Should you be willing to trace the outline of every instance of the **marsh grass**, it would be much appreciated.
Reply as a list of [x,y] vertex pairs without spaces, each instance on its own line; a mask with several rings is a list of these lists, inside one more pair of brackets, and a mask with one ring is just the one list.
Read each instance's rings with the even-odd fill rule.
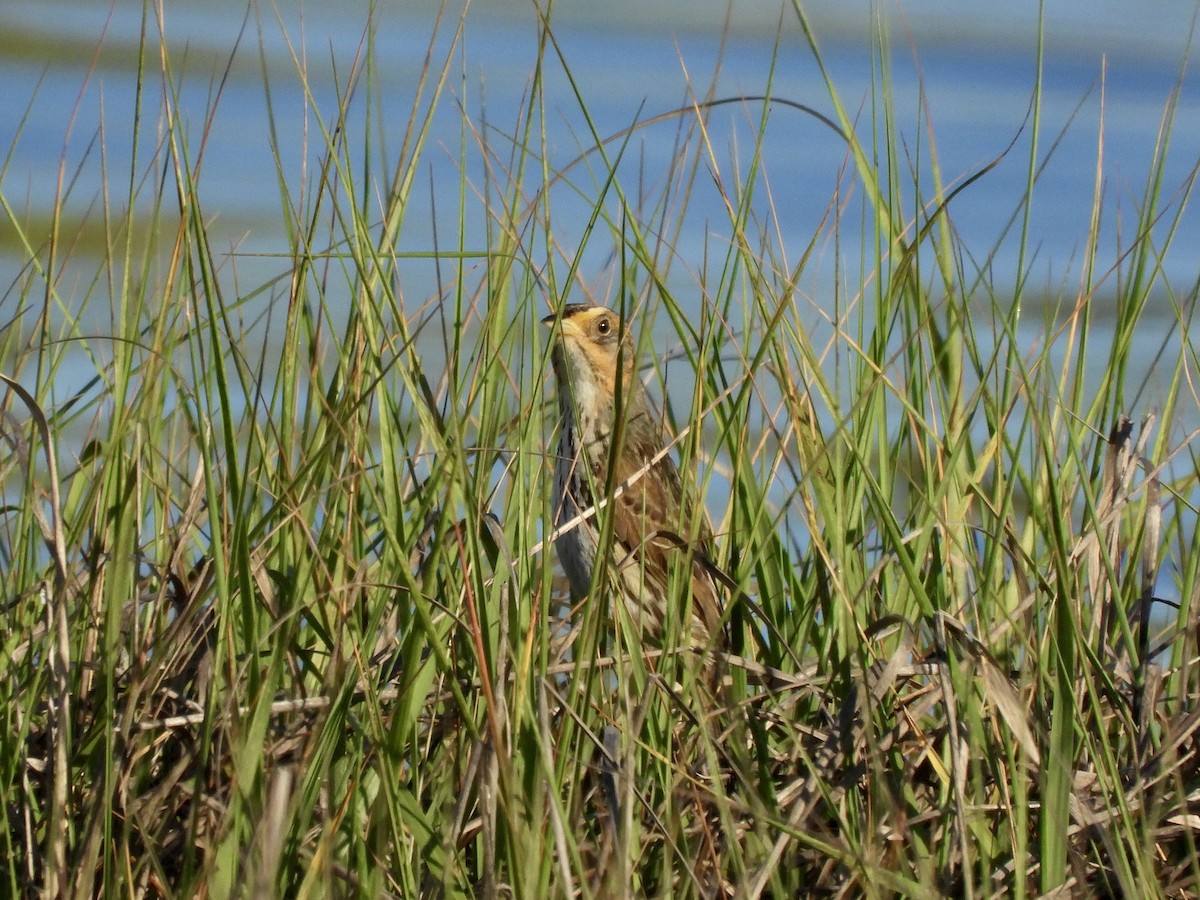
[[[1166,284],[1159,268],[1192,185],[1163,185],[1171,106],[1131,238],[1112,273],[1090,241],[1078,291],[1052,297],[1043,335],[1027,344],[1027,269],[998,274],[957,243],[931,130],[917,149],[900,143],[883,33],[870,109],[852,117],[831,80],[819,104],[847,151],[822,232],[798,252],[778,239],[774,192],[760,153],[785,98],[742,102],[757,140],[731,160],[707,130],[717,97],[697,83],[695,105],[654,124],[677,129],[678,154],[655,194],[627,173],[640,130],[605,136],[590,125],[570,166],[548,153],[544,78],[571,76],[547,26],[526,106],[505,126],[462,115],[461,152],[484,160],[484,180],[460,179],[458,234],[438,234],[436,296],[405,296],[398,245],[430,151],[430,125],[461,65],[461,22],[440,22],[400,147],[378,148],[379,93],[369,40],[340,83],[337,108],[307,105],[318,164],[299,185],[277,170],[287,244],[276,279],[245,286],[215,253],[200,190],[207,125],[181,122],[171,54],[146,31],[132,168],[105,171],[103,200],[81,227],[105,241],[99,272],[79,274],[67,220],[36,224],[0,193],[28,266],[5,296],[0,355],[4,368],[0,777],[5,894],[80,896],[698,896],[728,889],[742,896],[1193,895],[1200,887],[1193,795],[1197,787],[1195,453],[1194,287]],[[595,292],[636,314],[646,375],[669,399],[679,459],[710,495],[738,655],[724,660],[727,683],[711,693],[686,649],[646,646],[598,600],[567,609],[546,545],[554,426],[541,318],[552,305]],[[700,262],[696,297],[673,297],[667,280],[687,205],[701,182],[724,191],[729,245]],[[1159,410],[1133,409],[1132,334],[1144,328],[1166,333],[1157,367],[1170,387]],[[814,253],[862,260],[812,330],[815,308],[797,288]],[[1029,191],[1011,215],[1010,233],[1023,242],[1047,146],[1036,101],[1028,121]],[[550,184],[584,197],[593,214],[578,235],[557,221]],[[103,348],[63,312],[84,307],[112,321]],[[604,289],[580,261],[594,247],[615,248]],[[663,388],[663,360],[695,373],[690,395]],[[56,386],[65,369],[84,365],[94,377],[67,398]],[[1147,299],[1169,296],[1176,321],[1150,320]],[[479,200],[487,213],[484,244],[465,218]],[[274,147],[294,137],[274,114],[265,126]],[[1115,318],[1096,329],[1096,297],[1114,302]],[[1102,224],[1099,160],[1093,237]]]

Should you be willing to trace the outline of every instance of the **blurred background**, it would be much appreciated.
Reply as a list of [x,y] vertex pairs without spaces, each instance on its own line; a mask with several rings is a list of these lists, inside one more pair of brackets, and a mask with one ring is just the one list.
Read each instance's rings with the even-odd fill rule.
[[[1197,8],[1193,2],[1055,2],[1045,8],[1041,128],[1035,151],[1029,117],[1037,70],[1039,4],[938,0],[879,4],[828,0],[803,3],[834,85],[867,140],[878,92],[878,24],[886,23],[895,124],[911,157],[902,164],[927,173],[932,145],[945,183],[953,185],[1009,153],[950,205],[968,271],[983,271],[994,287],[1030,298],[1076,296],[1099,172],[1103,210],[1097,298],[1119,291],[1114,267],[1137,219],[1173,91],[1179,89],[1161,195],[1163,243],[1173,240],[1160,283],[1185,296],[1196,287],[1200,230],[1195,206],[1172,219],[1200,156],[1200,119],[1195,76],[1185,68]],[[194,159],[211,112],[199,190],[231,285],[256,288],[287,269],[281,186],[299,197],[326,149],[310,110],[329,121],[368,32],[375,43],[381,119],[370,124],[378,160],[397,159],[431,39],[437,63],[450,45],[463,8],[425,2],[173,2],[163,3],[162,25]],[[143,169],[153,147],[133,147],[140,33],[151,34],[152,65],[141,100],[141,133],[161,136],[164,104],[158,61],[156,11],[130,0],[6,1],[0,7],[0,189],[6,208],[0,223],[0,328],[20,292],[29,290],[29,250],[10,225],[14,216],[32,237],[48,233],[59,195],[73,263],[60,274],[59,294],[67,303],[91,289],[104,251],[101,224],[127,206],[130,181],[162,176]],[[699,0],[654,3],[560,0],[553,6],[552,29],[575,82],[547,67],[545,125],[552,167],[563,166],[593,144],[575,89],[602,136],[689,103],[701,91],[718,98],[768,93],[833,114],[822,75],[790,5]],[[493,0],[470,7],[447,89],[453,100],[439,105],[419,187],[399,240],[400,250],[428,251],[456,240],[460,214],[467,224],[466,245],[486,247],[485,175],[477,136],[464,133],[462,111],[494,143],[518,133],[538,53],[536,9],[528,2]],[[825,220],[849,169],[844,142],[810,115],[775,107],[762,152],[769,202],[781,255],[792,266],[814,239],[817,247],[801,286],[818,310],[839,278],[856,289],[862,279],[851,248],[834,253]],[[731,230],[719,194],[710,183],[696,188],[672,256],[669,284],[683,303],[702,285],[704,260],[729,241]],[[721,178],[731,184],[750,158],[762,107],[735,104],[713,113],[711,133]],[[630,146],[628,184],[655,185],[672,162],[680,127],[678,120],[641,129]],[[565,189],[554,196],[556,224],[565,248],[582,232],[595,199]],[[438,294],[438,273],[430,263],[402,264],[406,302],[421,305]],[[1032,203],[1022,276],[1018,234],[1033,149],[1042,168]],[[603,270],[613,247],[590,247],[584,280]],[[1168,289],[1158,297],[1165,330],[1178,324]],[[1148,359],[1162,342],[1162,334],[1146,336]],[[460,198],[463,173],[478,190]],[[94,302],[84,316],[101,316]]]

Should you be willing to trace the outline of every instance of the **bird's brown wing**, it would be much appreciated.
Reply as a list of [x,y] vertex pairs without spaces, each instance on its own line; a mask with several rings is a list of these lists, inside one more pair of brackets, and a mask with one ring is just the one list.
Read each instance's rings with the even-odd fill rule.
[[[684,491],[677,468],[669,456],[664,456],[631,484],[627,484],[659,451],[662,442],[643,440],[635,434],[628,436],[625,450],[618,459],[614,486],[626,485],[614,503],[614,538],[643,565],[646,579],[661,589],[665,588],[672,553],[687,553],[687,549],[666,534],[688,543],[693,553],[710,561],[713,557],[713,537],[706,517],[690,495]],[[697,635],[707,641],[721,620],[721,606],[714,583],[703,563],[698,560],[693,562],[691,582],[693,614],[703,627]]]

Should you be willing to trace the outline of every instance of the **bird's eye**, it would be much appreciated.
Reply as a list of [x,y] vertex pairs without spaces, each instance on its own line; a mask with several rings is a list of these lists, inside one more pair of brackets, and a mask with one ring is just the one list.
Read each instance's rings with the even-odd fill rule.
[[597,331],[599,335],[606,336],[610,333],[611,327],[610,320],[607,318],[601,318],[597,323]]

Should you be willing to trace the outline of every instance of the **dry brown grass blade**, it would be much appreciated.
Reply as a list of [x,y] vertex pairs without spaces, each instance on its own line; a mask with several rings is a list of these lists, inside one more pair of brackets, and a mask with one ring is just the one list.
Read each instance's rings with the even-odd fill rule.
[[987,698],[995,707],[1000,716],[1033,766],[1040,765],[1040,754],[1036,737],[1026,705],[1002,668],[979,639],[969,633],[963,623],[945,613],[938,613],[936,619],[975,665]]
[[[965,737],[960,727],[958,715],[959,703],[949,665],[942,664],[937,667],[937,683],[946,714],[946,727],[951,766],[951,785],[954,799],[955,813],[953,822],[954,832],[958,840],[960,857],[957,862],[960,866],[971,857],[965,794],[967,785],[969,756]],[[940,655],[946,655],[948,650],[945,639],[948,616],[938,616],[934,622],[935,641]]]
[[1115,572],[1119,558],[1120,526],[1119,511],[1123,507],[1135,469],[1131,448],[1132,438],[1132,420],[1127,416],[1121,416],[1110,432],[1100,487],[1096,515],[1096,539],[1087,550],[1087,573],[1089,589],[1092,600],[1092,616],[1088,632],[1089,641],[1095,641],[1107,632],[1107,612],[1111,604],[1113,592],[1108,572],[1110,566]]
[[[1161,684],[1161,672],[1152,664],[1150,647],[1151,617],[1155,588],[1159,572],[1159,556],[1162,528],[1161,487],[1156,468],[1143,459],[1146,472],[1146,498],[1142,537],[1141,579],[1137,621],[1138,653],[1134,684],[1134,714],[1139,732],[1139,755],[1144,756],[1147,751],[1152,724],[1151,720],[1158,688]],[[1144,423],[1143,435],[1150,429]]]
[[258,850],[257,870],[252,879],[254,886],[254,896],[263,900],[268,900],[278,895],[275,889],[287,828],[288,810],[294,778],[292,766],[281,765],[272,772],[268,794],[267,806],[260,830],[257,836]]
[[[49,826],[45,838],[47,866],[43,894],[48,897],[66,896],[70,889],[71,881],[67,858],[70,823],[67,818],[69,808],[72,698],[70,679],[71,656],[67,604],[68,563],[63,524],[56,451],[48,421],[36,398],[17,382],[1,373],[0,378],[22,401],[36,425],[47,466],[47,491],[51,515],[50,523],[45,520],[40,503],[34,502],[33,508],[52,556],[55,575],[52,588],[43,582],[40,589],[46,613],[48,631],[52,636],[48,646],[48,663],[54,694],[50,701],[50,738],[53,751],[53,775]],[[33,484],[32,460],[27,457],[29,484]]]

